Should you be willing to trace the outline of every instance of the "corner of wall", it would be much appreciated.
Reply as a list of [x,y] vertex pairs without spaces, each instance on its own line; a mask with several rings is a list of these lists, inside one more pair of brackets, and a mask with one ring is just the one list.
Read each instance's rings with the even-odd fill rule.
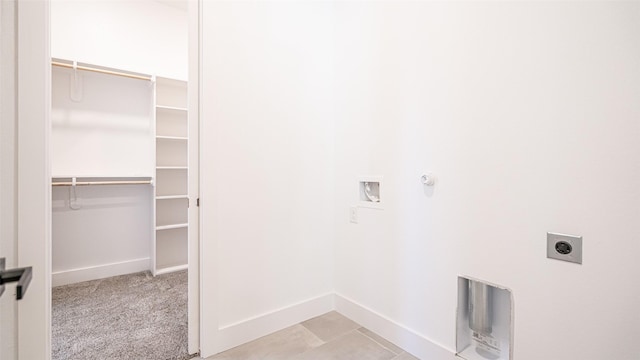
[[433,341],[411,329],[408,328],[370,309],[343,295],[335,293],[335,310],[370,330],[421,359],[439,360],[456,359],[455,351],[448,349],[444,346]]

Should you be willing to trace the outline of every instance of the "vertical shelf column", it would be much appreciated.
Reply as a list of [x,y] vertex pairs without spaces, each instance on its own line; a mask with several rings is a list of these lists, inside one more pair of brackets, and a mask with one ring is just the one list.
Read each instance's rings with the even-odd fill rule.
[[188,139],[187,83],[183,81],[158,77],[156,81],[156,97],[155,108],[156,130],[156,171],[155,216],[155,234],[153,248],[153,273],[156,275],[186,269],[188,264],[188,233],[189,229],[188,212]]

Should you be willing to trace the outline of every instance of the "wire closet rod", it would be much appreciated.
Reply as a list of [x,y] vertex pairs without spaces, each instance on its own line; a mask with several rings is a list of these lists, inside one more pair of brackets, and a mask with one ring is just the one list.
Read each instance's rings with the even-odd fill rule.
[[52,66],[64,67],[67,68],[88,71],[106,74],[124,77],[142,80],[150,81],[153,79],[149,76],[139,75],[128,73],[91,67],[87,66],[78,65],[74,66],[73,64],[64,63],[62,62],[52,61]]
[[134,181],[86,181],[66,182],[52,182],[52,186],[71,186],[78,185],[76,186],[97,185],[133,185],[148,184],[152,184],[152,180],[136,180]]

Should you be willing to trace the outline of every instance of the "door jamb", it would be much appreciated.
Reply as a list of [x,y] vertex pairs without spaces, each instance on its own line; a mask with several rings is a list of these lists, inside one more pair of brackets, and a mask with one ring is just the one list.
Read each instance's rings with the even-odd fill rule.
[[18,358],[23,359],[50,359],[51,353],[51,178],[49,141],[50,137],[51,87],[50,40],[50,0],[39,1],[17,1],[17,57],[18,61],[17,82],[17,230],[18,267],[33,266],[33,278],[26,296],[18,305]]

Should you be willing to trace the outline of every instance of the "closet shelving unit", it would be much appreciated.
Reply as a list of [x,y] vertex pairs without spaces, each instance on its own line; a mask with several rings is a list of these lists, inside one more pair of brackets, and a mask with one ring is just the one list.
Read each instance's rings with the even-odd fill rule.
[[155,231],[155,239],[153,243],[152,270],[155,275],[186,269],[188,265],[188,209],[189,205],[188,194],[188,121],[187,98],[187,82],[179,80],[157,77],[155,99],[156,156]]

